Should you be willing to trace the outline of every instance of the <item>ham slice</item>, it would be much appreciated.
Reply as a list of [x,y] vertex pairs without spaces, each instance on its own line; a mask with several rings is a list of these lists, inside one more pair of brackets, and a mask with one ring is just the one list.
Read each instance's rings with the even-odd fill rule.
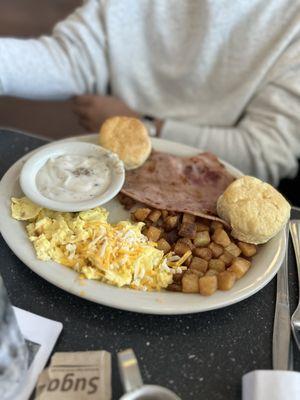
[[217,200],[231,182],[235,179],[225,168],[213,154],[209,153],[202,153],[192,157],[180,157],[161,152],[153,151],[147,161],[139,168],[132,170],[126,172],[126,176],[125,183],[121,192],[137,201],[145,204],[154,208],[171,211],[184,212],[205,218],[221,220],[217,217],[216,208]]

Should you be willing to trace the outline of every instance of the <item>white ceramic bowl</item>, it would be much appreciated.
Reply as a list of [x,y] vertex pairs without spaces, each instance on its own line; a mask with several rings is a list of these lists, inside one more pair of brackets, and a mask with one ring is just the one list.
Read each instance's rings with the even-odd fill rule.
[[[117,155],[107,150],[96,144],[79,142],[59,142],[36,151],[25,163],[20,174],[20,185],[24,193],[30,200],[39,205],[46,208],[58,211],[71,212],[87,210],[104,204],[108,202],[118,194],[123,185],[125,177],[125,172],[123,162],[119,159]],[[108,154],[107,164],[111,172],[111,179],[109,187],[105,191],[90,199],[76,202],[65,202],[51,199],[44,196],[38,189],[36,183],[36,176],[38,172],[50,158],[55,158],[64,155],[71,155],[92,156],[98,158]]]

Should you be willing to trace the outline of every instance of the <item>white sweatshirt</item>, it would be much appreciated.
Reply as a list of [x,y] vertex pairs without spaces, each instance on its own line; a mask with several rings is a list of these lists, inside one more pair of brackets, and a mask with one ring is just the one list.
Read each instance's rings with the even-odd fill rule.
[[109,83],[113,94],[122,100],[135,111],[163,119],[162,137],[212,151],[245,172],[277,184],[281,177],[292,176],[297,172],[297,159],[300,155],[300,0],[97,0],[89,0],[64,21],[56,26],[51,37],[23,40],[9,38],[0,40],[0,93],[35,99],[62,99],[85,93],[106,93]]

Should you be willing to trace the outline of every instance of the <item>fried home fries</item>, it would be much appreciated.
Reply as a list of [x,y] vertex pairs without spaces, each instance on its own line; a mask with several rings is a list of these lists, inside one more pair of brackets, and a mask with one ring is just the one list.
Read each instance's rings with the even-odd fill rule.
[[[183,264],[187,269],[173,275],[173,282],[168,286],[168,290],[189,293],[199,293],[206,296],[212,295],[218,290],[230,290],[237,280],[241,279],[247,272],[251,266],[251,258],[257,253],[257,246],[236,240],[232,237],[221,222],[209,220],[185,213],[170,212],[165,210],[159,210],[144,206],[132,211],[132,219],[136,222],[144,222],[142,233],[147,236],[149,241],[157,243],[157,248],[167,254],[173,251],[179,260],[184,260]],[[121,194],[120,201],[127,209],[133,206],[133,200]]]

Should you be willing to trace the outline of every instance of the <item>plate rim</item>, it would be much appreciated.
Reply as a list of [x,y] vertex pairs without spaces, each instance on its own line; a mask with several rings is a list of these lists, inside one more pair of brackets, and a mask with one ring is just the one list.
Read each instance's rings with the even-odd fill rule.
[[[262,280],[256,285],[252,284],[250,289],[241,294],[237,297],[229,298],[222,302],[201,308],[201,301],[198,303],[200,307],[190,306],[187,303],[183,309],[177,310],[167,308],[163,308],[161,305],[153,307],[153,303],[150,307],[130,301],[129,304],[119,301],[112,296],[112,298],[102,298],[100,302],[89,291],[85,293],[85,286],[78,287],[75,283],[78,281],[78,275],[75,271],[67,269],[65,266],[52,262],[51,263],[74,274],[71,282],[67,285],[55,279],[55,275],[44,273],[43,269],[38,268],[34,265],[32,268],[32,263],[8,236],[3,228],[3,222],[0,218],[0,230],[4,240],[8,246],[19,259],[30,269],[46,281],[67,292],[90,301],[106,306],[127,311],[147,314],[166,315],[179,315],[203,312],[214,310],[226,307],[244,300],[256,293],[268,284],[274,277],[278,271],[282,262],[284,256],[286,243],[283,229],[277,236],[279,241],[277,249],[268,268],[270,270]],[[134,296],[143,293],[147,296],[156,294],[167,293],[168,297],[177,296],[184,298],[183,296],[193,296],[190,294],[167,292],[141,292],[126,288],[119,288],[97,281],[92,281],[84,280],[88,282],[87,286],[100,285],[113,293],[114,290],[130,293],[134,293]],[[13,164],[6,172],[3,176],[0,182],[0,199],[5,197],[3,185],[8,175],[15,173],[14,169],[18,169],[21,163],[31,156],[35,152],[43,147],[53,144],[53,141],[33,150],[22,157]],[[162,141],[172,147],[179,145],[181,148],[190,152],[201,152],[201,149],[197,149],[183,144],[162,139],[153,139],[154,146]],[[90,134],[61,139],[54,142],[77,140],[86,141],[95,139],[97,134]],[[221,159],[219,159],[229,170],[237,175],[243,175],[240,171]],[[34,263],[42,263],[47,265],[46,272],[50,264],[36,259]],[[0,207],[5,207],[2,200]],[[198,296],[200,300],[199,294],[193,295]]]

